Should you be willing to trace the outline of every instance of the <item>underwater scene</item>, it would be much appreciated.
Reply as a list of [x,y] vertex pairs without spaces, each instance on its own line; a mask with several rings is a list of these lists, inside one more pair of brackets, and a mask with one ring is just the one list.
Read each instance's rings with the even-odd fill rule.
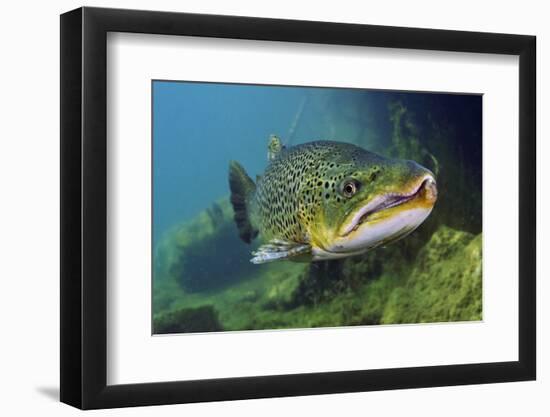
[[315,328],[363,325],[473,321],[482,320],[482,95],[468,94],[215,83],[153,80],[152,85],[153,216],[152,221],[152,334]]

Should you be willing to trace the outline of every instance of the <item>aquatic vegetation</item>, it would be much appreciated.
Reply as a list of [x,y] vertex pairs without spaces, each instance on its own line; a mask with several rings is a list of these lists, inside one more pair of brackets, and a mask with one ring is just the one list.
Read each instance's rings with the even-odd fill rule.
[[[328,325],[333,326],[363,324],[385,324],[480,320],[482,311],[481,300],[482,282],[481,259],[482,237],[442,226],[436,231],[428,242],[420,248],[415,259],[403,259],[403,253],[407,249],[396,244],[394,248],[381,249],[370,254],[370,260],[365,256],[347,259],[337,266],[333,264],[320,275],[326,275],[320,285],[318,276],[303,278],[296,290],[299,297],[297,305],[305,305],[311,308],[299,313],[303,315],[311,314],[310,323],[314,326]],[[309,299],[303,300],[304,287],[309,291]],[[371,263],[378,258],[380,263]],[[327,273],[332,268],[333,274]]]
[[[452,115],[454,123],[447,121],[452,116],[445,112],[446,107],[437,108],[437,95],[431,98],[436,104],[430,106],[431,112],[421,115],[412,111],[402,100],[391,101],[388,106],[391,124],[391,142],[383,147],[390,156],[413,159],[426,166],[436,174],[440,196],[438,203],[438,222],[475,233],[481,232],[481,130],[481,101],[475,106],[462,105],[458,108],[457,113]],[[454,97],[459,106],[464,99],[460,97]]]
[[393,291],[384,309],[381,323],[413,323],[482,320],[482,235],[474,236],[466,232],[461,232],[442,226],[432,237],[428,244],[420,252],[410,276],[406,283]]
[[481,251],[482,237],[441,226],[423,246],[419,247],[416,256],[412,258],[403,257],[409,249],[399,243],[385,249],[378,249],[366,255],[347,259],[343,261],[328,261],[310,265],[286,263],[283,271],[272,265],[261,269],[244,281],[213,294],[192,294],[185,304],[198,306],[212,304],[217,306],[221,325],[227,330],[293,328],[336,326],[481,320]]
[[154,334],[178,333],[197,332],[207,332],[222,331],[223,328],[219,321],[217,312],[211,305],[194,308],[185,308],[161,314],[155,317],[153,321]]

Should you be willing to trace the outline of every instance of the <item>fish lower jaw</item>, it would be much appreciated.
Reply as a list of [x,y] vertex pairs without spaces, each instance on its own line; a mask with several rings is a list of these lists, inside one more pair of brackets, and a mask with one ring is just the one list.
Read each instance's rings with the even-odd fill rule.
[[362,254],[369,250],[367,248],[356,251],[350,252],[334,252],[320,248],[316,247],[312,249],[311,253],[312,255],[312,261],[322,261],[340,259],[348,257]]
[[344,256],[353,256],[400,239],[414,231],[429,215],[431,211],[431,207],[427,208],[412,208],[407,210],[403,210],[389,218],[375,223],[363,223],[355,230],[342,237],[335,240],[330,246],[325,249],[327,252],[340,254]]

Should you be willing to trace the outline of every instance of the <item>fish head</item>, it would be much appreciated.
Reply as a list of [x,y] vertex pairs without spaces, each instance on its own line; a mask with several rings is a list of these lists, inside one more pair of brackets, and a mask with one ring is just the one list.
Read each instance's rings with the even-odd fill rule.
[[340,258],[362,253],[370,249],[401,239],[416,229],[429,215],[437,199],[437,189],[435,177],[431,171],[417,163],[409,160],[389,159],[357,148],[350,161],[346,161],[346,155],[339,155],[336,161],[331,164],[333,171],[327,171],[321,202],[322,206],[312,229],[313,256],[314,260]]

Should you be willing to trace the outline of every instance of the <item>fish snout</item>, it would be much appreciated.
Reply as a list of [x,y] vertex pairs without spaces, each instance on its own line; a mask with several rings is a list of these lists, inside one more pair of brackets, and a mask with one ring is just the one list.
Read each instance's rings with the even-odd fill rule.
[[425,200],[433,205],[436,201],[438,196],[438,192],[436,182],[433,176],[428,176],[423,182],[421,186],[421,191],[422,195]]

